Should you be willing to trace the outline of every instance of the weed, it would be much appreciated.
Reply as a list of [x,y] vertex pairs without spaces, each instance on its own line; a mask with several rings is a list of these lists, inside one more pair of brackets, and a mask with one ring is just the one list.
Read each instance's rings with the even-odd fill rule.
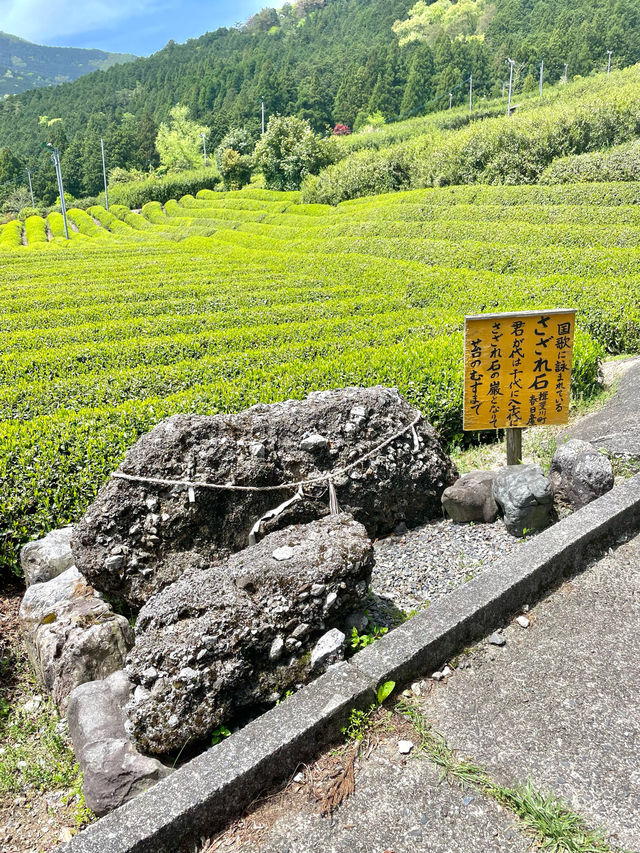
[[458,758],[456,752],[450,748],[442,734],[435,730],[412,702],[402,701],[396,705],[396,712],[409,719],[420,738],[420,743],[416,754],[425,756],[441,769],[442,778],[450,777],[458,781],[462,786],[470,785],[478,789],[486,797],[492,799],[511,811],[520,819],[526,830],[534,834],[537,846],[552,853],[615,853],[601,831],[589,829],[582,817],[575,813],[563,802],[551,794],[544,794],[536,790],[530,782],[510,788],[499,785],[493,781],[482,767],[470,761]]
[[369,633],[359,633],[356,627],[353,627],[349,642],[351,648],[355,651],[365,648],[388,633],[388,628],[375,625],[373,625]]
[[230,730],[224,725],[220,725],[212,732],[211,741],[211,747],[219,743],[231,734]]

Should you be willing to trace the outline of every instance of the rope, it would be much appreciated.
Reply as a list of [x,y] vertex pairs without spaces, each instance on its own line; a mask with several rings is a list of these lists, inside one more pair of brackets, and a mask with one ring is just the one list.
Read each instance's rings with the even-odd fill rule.
[[[203,481],[179,480],[131,475],[116,471],[112,474],[112,478],[133,482],[164,486],[181,486],[189,489],[189,496],[191,503],[196,499],[193,492],[194,488],[204,488],[220,490],[248,492],[265,492],[297,489],[305,486],[328,482],[332,487],[334,478],[346,473],[377,454],[407,432],[413,431],[414,451],[419,450],[419,440],[415,427],[423,417],[420,413],[412,422],[375,447],[369,452],[352,463],[341,468],[321,475],[303,480],[268,486],[244,486],[231,483],[219,484]],[[332,495],[335,497],[335,486]]]

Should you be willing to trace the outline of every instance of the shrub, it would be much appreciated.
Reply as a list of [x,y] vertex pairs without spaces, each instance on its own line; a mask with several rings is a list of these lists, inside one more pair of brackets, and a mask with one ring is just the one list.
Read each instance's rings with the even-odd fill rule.
[[336,136],[345,136],[351,134],[351,130],[346,124],[339,123],[334,126],[332,133]]
[[256,167],[262,171],[268,189],[279,190],[298,190],[306,175],[315,174],[332,162],[335,156],[335,151],[331,140],[322,140],[315,136],[308,122],[293,116],[275,116],[270,119],[266,132],[255,148],[254,159]]

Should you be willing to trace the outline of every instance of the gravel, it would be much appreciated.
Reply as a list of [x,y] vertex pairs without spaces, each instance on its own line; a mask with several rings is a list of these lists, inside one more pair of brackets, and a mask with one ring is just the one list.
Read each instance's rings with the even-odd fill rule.
[[405,612],[425,607],[463,584],[497,560],[517,549],[523,542],[508,534],[501,518],[492,524],[458,524],[448,519],[441,519],[408,531],[404,530],[376,542],[374,547],[376,562],[371,581],[372,600],[369,608],[372,618],[379,618],[379,624],[389,624],[389,612],[396,608]]

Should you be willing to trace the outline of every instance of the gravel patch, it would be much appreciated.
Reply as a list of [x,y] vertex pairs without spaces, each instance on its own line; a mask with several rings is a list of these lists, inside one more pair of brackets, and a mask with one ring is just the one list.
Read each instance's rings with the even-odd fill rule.
[[468,581],[477,574],[521,545],[523,541],[508,534],[501,518],[493,524],[459,524],[445,518],[407,531],[399,532],[375,543],[376,564],[372,575],[371,588],[375,597],[391,600],[396,607],[405,611],[424,607]]

